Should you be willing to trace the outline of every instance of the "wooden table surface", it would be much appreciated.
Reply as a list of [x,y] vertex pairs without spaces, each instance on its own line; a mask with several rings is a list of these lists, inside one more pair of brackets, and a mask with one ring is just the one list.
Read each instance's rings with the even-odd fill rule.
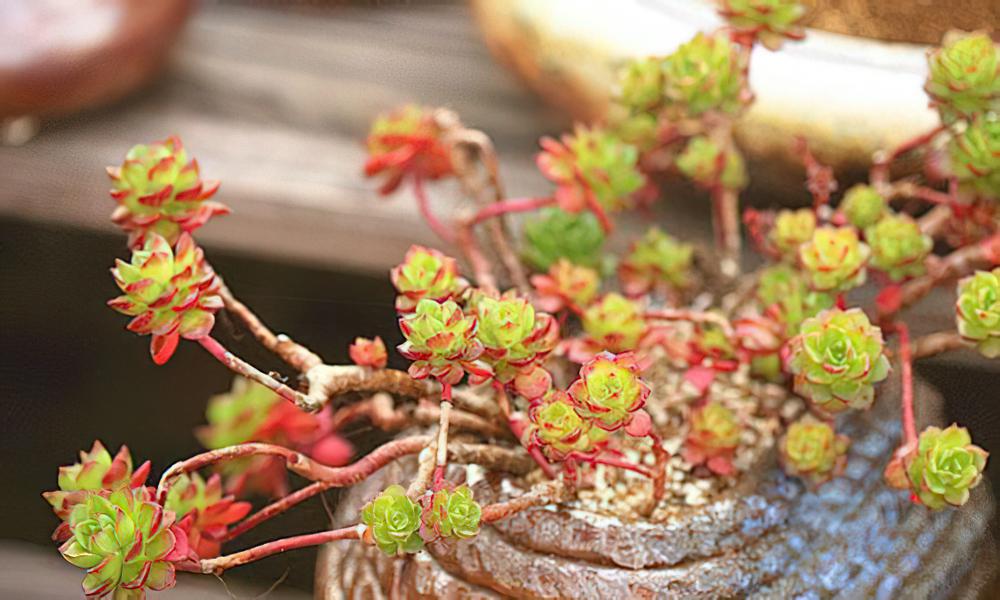
[[[335,6],[280,11],[263,4],[205,4],[190,23],[168,69],[153,86],[116,105],[43,126],[38,135],[22,146],[0,148],[0,214],[109,231],[111,206],[104,166],[120,163],[129,146],[178,134],[202,166],[203,176],[223,181],[218,198],[231,206],[234,213],[198,231],[203,244],[299,262],[349,269],[383,269],[397,262],[411,242],[433,242],[407,193],[391,199],[379,198],[362,175],[364,133],[376,113],[409,101],[455,108],[467,123],[490,132],[503,156],[505,177],[512,195],[548,189],[534,168],[532,158],[540,133],[558,131],[563,119],[545,107],[495,63],[482,45],[467,8],[461,5],[361,7]],[[432,190],[443,214],[458,192],[444,184]]]

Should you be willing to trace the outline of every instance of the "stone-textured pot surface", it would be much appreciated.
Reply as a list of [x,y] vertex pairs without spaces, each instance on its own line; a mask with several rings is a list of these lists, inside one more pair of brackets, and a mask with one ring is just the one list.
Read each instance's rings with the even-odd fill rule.
[[[849,418],[842,428],[853,440],[846,473],[813,493],[783,476],[773,464],[745,476],[740,486],[705,506],[689,508],[665,523],[621,523],[618,519],[570,509],[535,508],[484,528],[478,538],[454,544],[435,543],[418,555],[393,560],[356,542],[335,543],[323,548],[317,568],[316,598],[556,598],[785,597],[910,598],[975,597],[992,575],[995,551],[986,534],[994,505],[987,485],[980,486],[964,509],[932,512],[910,503],[905,493],[886,488],[880,475],[899,436],[896,390],[886,385],[873,411]],[[345,494],[337,512],[338,526],[356,521],[359,508],[389,482],[409,480],[415,466],[412,461],[393,464]],[[921,421],[941,422],[941,398],[925,384],[916,386]],[[513,492],[510,486],[495,478],[476,483],[476,497],[488,501]]]

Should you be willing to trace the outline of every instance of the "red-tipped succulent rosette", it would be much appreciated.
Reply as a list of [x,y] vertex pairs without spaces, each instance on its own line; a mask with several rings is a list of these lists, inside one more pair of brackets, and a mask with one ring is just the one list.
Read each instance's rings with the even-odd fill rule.
[[450,175],[454,172],[449,147],[443,140],[444,131],[437,122],[431,109],[409,105],[394,112],[379,116],[373,124],[366,141],[369,156],[364,166],[364,174],[369,177],[384,175],[386,179],[379,189],[379,194],[388,195],[397,189],[407,177],[432,180]]
[[624,426],[633,435],[646,433],[633,430],[630,425],[638,415],[638,425],[648,424],[647,416],[642,409],[652,389],[639,377],[640,366],[635,355],[629,352],[616,355],[604,352],[597,355],[582,367],[578,379],[572,383],[568,390],[568,394],[580,416],[593,421],[596,426],[607,431],[614,431]]

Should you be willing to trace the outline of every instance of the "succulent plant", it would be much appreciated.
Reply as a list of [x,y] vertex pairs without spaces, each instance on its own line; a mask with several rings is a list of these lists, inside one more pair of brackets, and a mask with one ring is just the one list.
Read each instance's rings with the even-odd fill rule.
[[851,310],[830,309],[804,321],[799,334],[790,341],[789,369],[794,373],[795,390],[812,402],[815,408],[826,414],[842,412],[848,408],[867,409],[874,399],[874,384],[885,379],[890,369],[889,361],[885,355],[881,329],[871,324],[863,311],[856,308]]
[[560,207],[569,212],[578,212],[590,208],[595,201],[604,211],[614,212],[633,206],[632,194],[644,185],[645,180],[637,165],[639,153],[636,147],[626,143],[613,133],[602,129],[577,126],[573,133],[564,135],[561,140],[545,137],[540,142],[542,149],[536,161],[541,173],[558,186],[554,196]]
[[605,240],[605,234],[596,216],[590,212],[570,213],[559,208],[548,208],[541,211],[538,217],[526,221],[524,227],[524,258],[539,270],[547,270],[560,259],[565,259],[576,265],[594,268],[600,267],[602,260],[602,250]]
[[244,518],[253,506],[249,502],[236,501],[232,495],[223,495],[221,475],[214,474],[206,481],[197,473],[179,475],[168,492],[164,507],[175,514],[178,521],[178,527],[186,533],[188,545],[199,558],[211,558],[219,555],[222,539],[230,525]]
[[[307,413],[281,398],[267,387],[240,377],[235,377],[230,392],[214,396],[209,400],[206,411],[207,425],[198,428],[194,434],[207,449],[217,449],[247,442],[264,442],[287,446],[309,453],[314,443],[329,436],[329,409],[317,414]],[[287,493],[288,487],[286,470],[280,458],[263,456],[224,462],[219,469],[225,477],[227,490],[234,494],[254,492],[273,497],[279,497]]]
[[618,92],[616,96],[617,102],[628,109],[632,113],[648,113],[653,111],[661,104],[663,91],[663,74],[662,57],[645,57],[630,61],[622,70],[619,76]]
[[155,233],[166,239],[171,245],[177,242],[181,234],[193,232],[214,216],[229,213],[228,207],[210,199],[217,191],[220,182],[201,180],[197,161],[189,158],[179,138],[172,136],[162,141],[147,145],[136,145],[129,150],[122,165],[107,170],[112,182],[111,196],[118,204],[111,217],[113,222],[129,233],[129,246],[142,245],[146,233]]
[[886,476],[890,483],[898,487],[905,487],[911,490],[916,500],[930,508],[936,510],[949,506],[962,506],[968,501],[971,489],[980,484],[989,453],[973,444],[967,429],[953,424],[943,430],[937,427],[928,427],[920,434],[917,446],[902,456],[902,460],[890,463]]
[[803,3],[796,0],[719,0],[719,13],[725,17],[736,32],[757,37],[764,46],[772,50],[777,50],[785,39],[803,39],[804,31],[801,22],[807,10]]
[[150,349],[154,362],[162,365],[171,357],[180,338],[195,339],[208,335],[214,324],[214,313],[222,307],[222,301],[217,293],[219,282],[211,267],[205,260],[202,251],[186,233],[181,235],[174,250],[160,234],[148,234],[142,249],[133,250],[131,262],[116,260],[116,265],[111,271],[116,283],[124,294],[109,301],[108,305],[118,312],[133,317],[126,328],[140,335],[152,335]]
[[152,490],[141,486],[136,488],[125,487],[109,492],[92,493],[73,507],[68,519],[70,536],[59,548],[64,560],[87,571],[82,583],[86,597],[98,598],[111,594],[121,600],[145,598],[145,589],[162,590],[172,587],[175,581],[174,557],[187,549],[183,538],[179,539],[173,528],[174,514],[164,509],[152,499]]
[[711,188],[717,185],[733,190],[743,189],[747,184],[748,179],[743,158],[739,151],[733,146],[723,147],[707,136],[695,136],[689,141],[681,154],[677,157],[676,164],[681,173],[694,182],[706,188]]
[[606,295],[593,305],[586,309],[582,317],[582,326],[591,343],[600,350],[617,353],[635,350],[638,346],[647,329],[646,323],[636,303],[616,293],[612,292]]
[[86,496],[88,492],[118,489],[124,487],[136,487],[144,485],[150,470],[149,460],[133,471],[133,462],[128,448],[124,444],[113,458],[100,441],[95,441],[89,452],[80,451],[80,462],[59,468],[58,483],[59,490],[46,492],[42,495],[52,506],[55,513],[61,520],[66,520],[73,506]]
[[859,240],[856,230],[852,227],[819,227],[814,232],[810,240],[799,246],[798,259],[809,285],[813,291],[835,293],[843,292],[863,284],[866,279],[866,265],[871,252],[869,247]]
[[784,258],[794,261],[798,255],[798,250],[801,245],[811,239],[816,228],[816,218],[813,210],[806,208],[796,210],[781,210],[777,214],[773,228],[769,231],[769,240],[781,255]]
[[606,433],[578,414],[571,399],[565,391],[551,389],[541,401],[532,404],[528,411],[530,426],[525,429],[523,444],[527,447],[539,447],[550,460],[561,461],[570,453],[590,454],[596,451],[601,443],[606,439]]
[[829,294],[811,291],[800,273],[787,264],[776,264],[763,270],[759,277],[756,295],[768,314],[785,326],[785,337],[790,338],[797,334],[802,321],[806,318],[815,316],[822,310],[833,306],[835,300]]
[[554,349],[559,340],[559,328],[556,320],[546,313],[536,313],[532,304],[512,290],[497,298],[486,296],[479,298],[472,307],[478,322],[477,338],[484,348],[481,358],[493,368],[495,378],[503,384],[512,383],[519,394],[529,399],[541,397],[551,385],[551,376],[538,363]]
[[1000,200],[1000,115],[984,116],[973,119],[962,132],[951,137],[947,147],[950,169],[963,189],[996,200]]
[[381,338],[377,336],[373,339],[361,337],[357,337],[354,342],[349,346],[349,354],[353,362],[358,365],[378,369],[384,368],[387,364],[388,357],[386,348]]
[[398,293],[396,300],[396,310],[401,313],[408,313],[413,311],[419,301],[426,298],[438,301],[442,301],[456,297],[468,287],[468,282],[459,276],[456,261],[436,250],[414,245],[408,249],[403,262],[392,269],[390,273],[390,278]]
[[531,282],[537,294],[535,302],[538,307],[551,313],[555,313],[564,309],[581,310],[592,302],[598,293],[600,284],[600,277],[596,271],[588,267],[578,266],[567,260],[561,258],[551,265],[547,274],[536,274],[531,277]]
[[385,195],[394,192],[407,176],[431,180],[451,175],[453,171],[449,148],[443,139],[444,132],[434,117],[432,109],[411,105],[407,105],[396,111],[379,116],[373,123],[366,141],[369,157],[365,164],[365,174],[369,177],[384,173],[386,178],[379,191]]
[[1000,51],[987,33],[982,31],[969,33],[952,30],[945,36],[941,47],[930,52],[928,56],[929,74],[925,89],[938,109],[944,122],[948,124],[960,118],[968,118],[991,111],[1000,111]]
[[474,499],[472,491],[467,485],[461,485],[453,490],[441,489],[429,496],[423,514],[424,538],[444,537],[459,540],[466,539],[476,536],[479,532],[482,510],[480,505]]
[[858,184],[847,190],[839,209],[846,218],[848,223],[861,230],[871,226],[878,222],[887,211],[888,207],[886,200],[874,187],[864,184]]
[[708,111],[717,111],[733,115],[742,108],[743,102],[741,97],[744,85],[744,60],[727,35],[698,33],[689,41],[680,46],[675,52],[663,59],[664,83],[664,100],[667,107],[673,114],[689,117],[697,117]]
[[801,478],[813,486],[818,486],[839,475],[846,465],[846,452],[849,446],[849,439],[843,435],[838,435],[831,424],[808,415],[791,424],[779,442],[779,455],[782,466],[787,474]]
[[785,339],[786,328],[782,323],[767,315],[748,315],[737,320],[733,323],[735,340],[741,351],[749,355],[751,359],[751,373],[759,376],[770,381],[780,381],[783,377],[780,355],[780,351]]
[[581,368],[578,379],[569,386],[568,393],[577,413],[582,417],[592,421],[598,427],[607,431],[613,431],[628,425],[635,415],[644,405],[651,391],[647,384],[639,376],[639,366],[634,355],[630,353],[625,353],[616,355],[605,352],[596,356]]
[[910,277],[922,275],[926,271],[924,261],[931,251],[933,243],[930,237],[922,232],[919,226],[913,218],[905,214],[888,214],[880,219],[876,224],[865,229],[865,238],[871,250],[870,266],[886,273],[894,282]]
[[975,344],[978,351],[988,358],[1000,357],[1000,267],[990,271],[978,271],[960,281],[957,288],[957,300],[956,307],[958,332],[966,340]]
[[722,475],[727,475],[733,473],[732,456],[738,446],[743,426],[735,413],[721,402],[713,400],[693,409],[689,419],[689,430],[685,440],[684,459],[694,464],[705,463],[712,471]]
[[641,239],[633,243],[629,252],[619,265],[619,273],[626,293],[635,296],[648,292],[659,284],[666,284],[676,289],[682,289],[690,285],[693,248],[690,244],[681,243],[661,230],[657,227],[651,227]]
[[419,533],[421,525],[421,506],[407,497],[402,486],[393,484],[388,487],[364,507],[361,514],[361,522],[368,527],[364,537],[371,540],[381,551],[390,556],[405,553],[415,553],[422,549],[424,542]]
[[403,356],[413,361],[409,368],[410,375],[418,380],[431,376],[445,384],[452,385],[457,384],[468,370],[478,379],[490,373],[474,363],[483,352],[483,345],[476,339],[477,323],[476,317],[466,316],[459,305],[450,299],[442,303],[424,298],[417,305],[415,312],[400,318],[399,325],[407,341],[397,349]]

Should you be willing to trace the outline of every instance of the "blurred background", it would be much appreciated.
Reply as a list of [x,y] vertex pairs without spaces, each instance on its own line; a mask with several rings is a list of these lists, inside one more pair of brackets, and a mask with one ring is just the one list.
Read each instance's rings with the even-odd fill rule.
[[[203,177],[223,181],[218,198],[234,210],[198,232],[211,261],[237,295],[278,331],[288,332],[331,362],[347,361],[347,346],[356,335],[382,336],[390,347],[399,342],[387,273],[411,243],[434,244],[406,194],[384,200],[362,176],[363,137],[374,114],[408,102],[449,107],[494,138],[512,197],[549,189],[532,164],[538,136],[557,134],[575,119],[599,116],[615,65],[628,55],[669,51],[697,28],[712,26],[711,8],[699,1],[543,2],[515,1],[373,3],[158,0],[0,0],[0,396],[4,405],[0,443],[0,515],[0,598],[64,598],[79,582],[79,571],[63,562],[48,537],[56,521],[40,493],[55,486],[56,470],[98,437],[112,450],[127,442],[135,457],[154,461],[154,479],[169,464],[200,449],[191,431],[203,421],[206,399],[229,388],[231,376],[192,344],[183,344],[168,365],[156,368],[148,358],[147,340],[124,332],[124,319],[104,305],[117,291],[107,271],[115,257],[126,257],[125,239],[107,219],[112,208],[104,166],[119,164],[130,146],[178,134],[201,165]],[[930,118],[921,89],[924,46],[950,25],[971,28],[1000,20],[995,2],[823,2],[814,25],[826,29],[786,54],[759,56],[760,74],[753,82],[761,103],[742,132],[755,178],[746,198],[753,205],[805,204],[801,171],[775,133],[793,131],[809,135],[824,159],[838,166],[843,190],[857,178],[871,151],[923,128]],[[970,426],[989,451],[1000,451],[1000,369],[969,354],[931,361],[917,369],[948,398],[949,416]],[[278,583],[270,598],[305,598],[312,588],[314,552],[298,551],[225,574],[225,582],[238,597],[254,597]],[[709,204],[691,189],[677,188],[657,208],[669,230],[707,241]],[[245,540],[249,544],[279,535],[319,530],[327,519],[322,503],[309,502]],[[213,578],[182,577],[171,598],[228,597],[226,586]],[[222,318],[218,330],[226,345],[266,369],[269,359]],[[942,329],[953,313],[942,295],[916,316],[922,330]],[[444,186],[432,190],[442,213],[457,197],[457,190]],[[913,18],[911,4],[924,11],[949,5],[947,19]],[[362,427],[349,435],[363,448],[372,438]],[[843,80],[863,83],[844,90]]]

